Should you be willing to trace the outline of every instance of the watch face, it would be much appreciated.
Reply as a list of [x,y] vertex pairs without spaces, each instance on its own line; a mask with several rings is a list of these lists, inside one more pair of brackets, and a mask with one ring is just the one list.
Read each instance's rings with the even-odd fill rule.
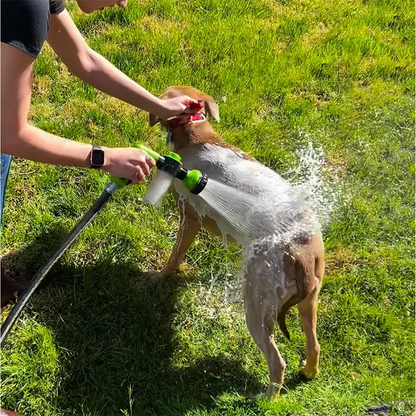
[[93,149],[92,154],[92,158],[91,162],[93,166],[102,166],[104,163],[104,151],[100,149]]

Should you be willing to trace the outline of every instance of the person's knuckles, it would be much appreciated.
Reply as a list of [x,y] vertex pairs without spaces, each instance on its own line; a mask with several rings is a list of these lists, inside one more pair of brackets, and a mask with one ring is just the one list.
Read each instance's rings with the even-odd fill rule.
[[138,184],[139,182],[139,180],[136,175],[134,175],[130,178],[130,182],[133,184]]
[[140,169],[136,169],[136,173],[135,176],[139,181],[140,183],[144,178],[145,176],[142,170],[142,169],[138,168]]
[[137,167],[136,172],[136,177],[137,177],[141,180],[143,180],[145,177],[145,175],[141,167]]
[[149,167],[146,163],[141,166],[142,170],[142,171],[144,174],[144,175],[148,176],[150,172],[150,168]]
[[147,158],[146,162],[149,167],[152,168],[156,166],[156,163],[154,159],[149,157],[150,158]]

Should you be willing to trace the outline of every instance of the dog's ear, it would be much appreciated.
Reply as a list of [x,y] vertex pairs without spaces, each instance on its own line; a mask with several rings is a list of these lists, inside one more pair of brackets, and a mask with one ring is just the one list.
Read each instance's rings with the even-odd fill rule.
[[155,115],[151,113],[149,113],[149,123],[150,127],[152,127],[158,123],[159,123],[161,119]]
[[212,97],[206,95],[206,96],[203,97],[204,106],[206,110],[207,115],[212,118],[213,118],[218,122],[220,121],[219,110],[218,104],[215,101]]

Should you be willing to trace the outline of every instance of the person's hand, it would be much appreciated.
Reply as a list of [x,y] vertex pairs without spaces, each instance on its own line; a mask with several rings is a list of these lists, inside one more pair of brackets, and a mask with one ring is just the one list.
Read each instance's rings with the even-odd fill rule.
[[105,160],[102,169],[117,177],[129,180],[133,183],[137,184],[144,180],[146,176],[148,176],[152,167],[156,166],[156,163],[153,158],[149,157],[146,153],[141,150],[133,148],[104,148]]
[[184,96],[175,97],[171,99],[165,100],[160,100],[160,108],[156,116],[161,119],[166,120],[173,117],[178,116],[186,116],[194,113],[196,110],[191,110],[190,105],[198,101],[193,99],[188,96],[184,95]]
[[123,8],[125,8],[127,5],[128,0],[118,0],[116,4],[120,7]]

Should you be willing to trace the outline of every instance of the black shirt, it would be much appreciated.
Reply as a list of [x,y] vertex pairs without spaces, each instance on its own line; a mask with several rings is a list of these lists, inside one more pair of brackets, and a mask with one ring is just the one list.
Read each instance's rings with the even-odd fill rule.
[[60,14],[65,8],[64,1],[40,0],[1,0],[1,42],[13,46],[31,56],[36,58],[39,54],[48,34],[50,18],[50,14]]

